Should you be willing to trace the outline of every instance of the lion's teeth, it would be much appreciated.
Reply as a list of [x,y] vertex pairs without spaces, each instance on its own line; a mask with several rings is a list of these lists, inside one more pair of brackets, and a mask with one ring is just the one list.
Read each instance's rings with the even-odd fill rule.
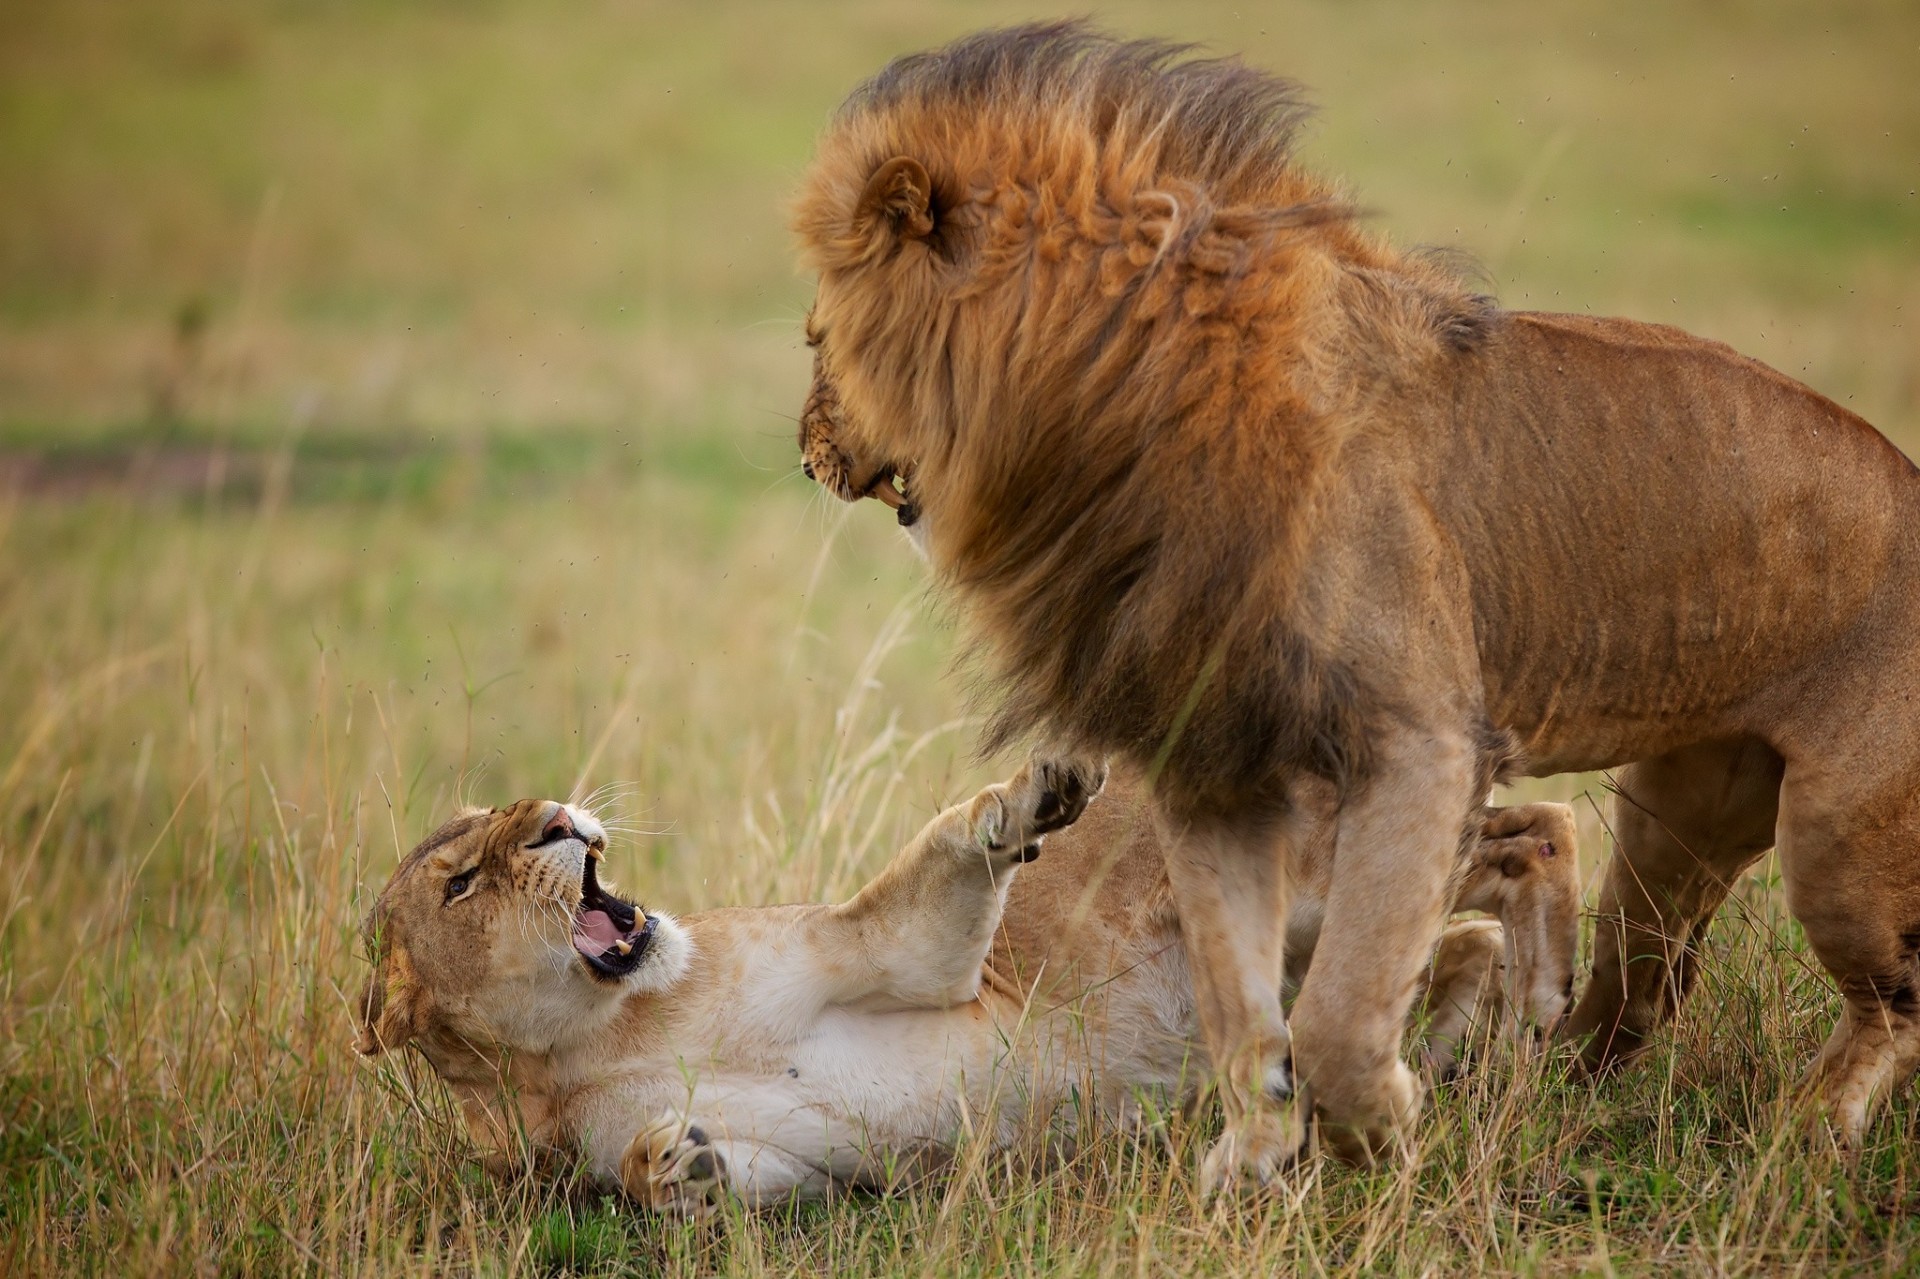
[[630,943],[620,939],[612,944],[612,948],[624,957],[632,952],[632,947]]
[[603,850],[593,844],[587,844],[586,849],[587,855],[596,861],[600,861],[604,859],[604,854]]

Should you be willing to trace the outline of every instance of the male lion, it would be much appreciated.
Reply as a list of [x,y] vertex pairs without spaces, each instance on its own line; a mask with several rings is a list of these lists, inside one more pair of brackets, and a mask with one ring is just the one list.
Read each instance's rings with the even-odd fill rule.
[[[728,1190],[750,1203],[896,1184],[944,1163],[963,1131],[996,1144],[1071,1140],[1088,1112],[1121,1125],[1139,1122],[1145,1097],[1176,1103],[1206,1064],[1193,1042],[1195,1007],[1154,828],[1121,794],[1080,818],[1104,771],[1038,761],[935,819],[870,883],[844,905],[715,910],[680,920],[632,904],[599,879],[605,834],[589,812],[549,800],[464,812],[425,840],[399,866],[367,921],[375,967],[359,1005],[362,1053],[416,1046],[455,1092],[474,1140],[500,1158],[524,1131],[536,1152],[579,1153],[595,1177],[656,1210],[703,1214]],[[1570,809],[1550,804],[1490,812],[1460,869],[1462,900],[1509,922],[1460,921],[1444,934],[1427,979],[1428,1053],[1436,1072],[1449,1071],[1473,1023],[1488,1031],[1506,1014],[1501,975],[1520,1029],[1553,1021],[1569,1002],[1578,900]]]
[[[1298,1148],[1292,1064],[1322,1118],[1355,1155],[1381,1150],[1418,1111],[1419,1089],[1396,1051],[1418,974],[1439,929],[1461,819],[1497,776],[1626,767],[1593,974],[1570,1025],[1595,1069],[1632,1053],[1689,988],[1693,951],[1734,876],[1777,843],[1791,906],[1845,999],[1841,1021],[1812,1072],[1811,1094],[1852,1144],[1878,1101],[1920,1064],[1920,644],[1920,474],[1867,423],[1799,384],[1718,344],[1635,321],[1502,311],[1437,265],[1362,230],[1340,194],[1289,157],[1300,106],[1293,86],[1232,60],[1194,60],[1169,44],[1115,41],[1070,23],[989,32],[895,62],[853,93],[827,127],[796,207],[796,228],[818,283],[808,336],[847,420],[838,444],[854,497],[907,475],[933,569],[958,601],[1002,693],[987,746],[1037,730],[1059,749],[1120,756],[1150,770],[1208,1047],[1222,1078],[1229,1129],[1202,1174],[1210,1185],[1271,1176]],[[1311,780],[1337,787],[1335,869],[1317,961],[1287,1027],[1276,990],[1288,858],[1315,819],[1295,794]]]

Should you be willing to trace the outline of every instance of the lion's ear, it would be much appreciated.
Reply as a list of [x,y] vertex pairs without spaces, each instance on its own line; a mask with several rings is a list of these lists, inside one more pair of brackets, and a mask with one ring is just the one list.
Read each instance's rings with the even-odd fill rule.
[[884,223],[901,239],[923,239],[932,234],[935,224],[932,212],[932,183],[926,168],[913,157],[898,156],[881,165],[871,177],[859,201],[855,215],[856,225]]
[[420,994],[403,950],[394,950],[370,974],[358,1003],[358,1032],[354,1045],[356,1051],[365,1056],[373,1056],[388,1050],[397,1050],[411,1040],[416,1032],[418,998]]

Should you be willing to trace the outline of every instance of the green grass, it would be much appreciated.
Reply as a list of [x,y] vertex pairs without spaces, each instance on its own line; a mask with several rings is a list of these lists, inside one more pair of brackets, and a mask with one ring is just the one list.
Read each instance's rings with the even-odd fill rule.
[[[949,632],[884,513],[824,504],[794,472],[793,424],[806,372],[795,329],[809,286],[794,275],[781,211],[822,117],[887,55],[1033,10],[1015,6],[260,3],[71,1],[0,8],[0,746],[0,1273],[1076,1273],[1910,1273],[1920,1266],[1920,1116],[1905,1096],[1852,1167],[1785,1127],[1785,1101],[1836,1010],[1767,868],[1717,923],[1700,993],[1643,1064],[1596,1090],[1560,1073],[1488,1070],[1436,1096],[1417,1166],[1372,1174],[1316,1164],[1258,1206],[1200,1204],[1190,1172],[1206,1124],[1172,1123],[1170,1146],[1098,1140],[1066,1167],[1036,1169],[973,1152],[951,1182],[902,1196],[682,1228],[557,1185],[481,1176],[430,1079],[352,1057],[347,1003],[363,972],[355,927],[393,858],[466,795],[493,801],[619,780],[628,816],[657,832],[613,852],[622,880],[674,910],[845,893],[927,815],[997,770],[973,760]],[[1920,298],[1920,124],[1910,88],[1920,17],[1910,5],[1536,6],[1503,0],[1474,6],[1125,4],[1101,9],[1120,28],[1205,39],[1308,81],[1324,111],[1306,147],[1405,241],[1452,243],[1481,257],[1507,303],[1633,314],[1720,336],[1851,405],[1912,452],[1920,445],[1913,311]],[[1527,795],[1605,798],[1598,778],[1530,784]],[[1581,800],[1588,863],[1606,851],[1599,809]]]

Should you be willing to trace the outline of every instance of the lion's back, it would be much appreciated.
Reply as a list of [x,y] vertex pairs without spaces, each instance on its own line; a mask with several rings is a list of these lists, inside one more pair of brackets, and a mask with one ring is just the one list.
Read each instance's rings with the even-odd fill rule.
[[[1869,626],[1894,602],[1885,584],[1920,571],[1920,472],[1869,424],[1817,392],[1725,345],[1665,326],[1620,319],[1510,312],[1435,394],[1425,410],[1437,442],[1431,498],[1460,542],[1473,589],[1481,660],[1495,721],[1538,730],[1547,714],[1618,724],[1621,753],[1647,750],[1643,729],[1684,707],[1735,706],[1815,665],[1844,635]],[[1538,736],[1525,744],[1536,767],[1595,767],[1619,761],[1608,740],[1594,740],[1574,759]]]

